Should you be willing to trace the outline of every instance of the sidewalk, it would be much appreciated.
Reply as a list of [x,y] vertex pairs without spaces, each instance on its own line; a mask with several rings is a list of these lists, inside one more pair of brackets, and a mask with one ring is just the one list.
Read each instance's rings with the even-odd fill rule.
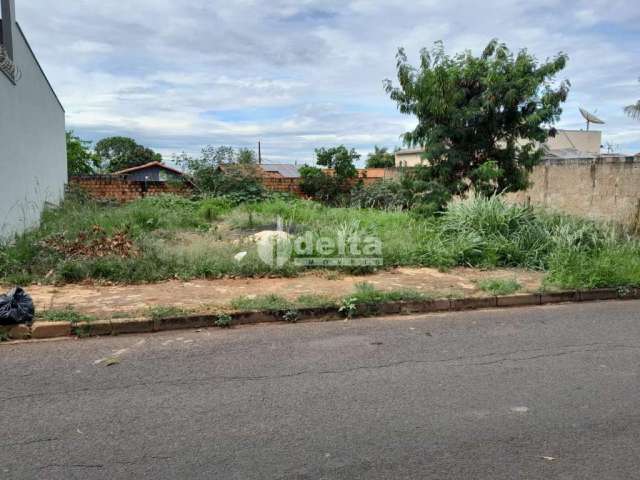
[[169,306],[204,312],[213,308],[227,305],[236,297],[275,294],[293,301],[301,295],[319,295],[337,299],[350,294],[358,283],[367,282],[384,291],[403,289],[412,289],[439,297],[456,296],[474,297],[489,295],[480,290],[474,282],[489,278],[501,278],[514,279],[522,285],[521,293],[537,291],[540,287],[544,273],[513,269],[500,269],[487,271],[465,268],[458,268],[445,272],[427,268],[399,268],[364,276],[344,276],[336,274],[314,273],[292,278],[253,278],[181,281],[176,280],[153,284],[131,285],[66,285],[62,286],[34,285],[25,288],[33,298],[37,310],[60,309],[71,306],[77,311],[101,318],[111,318],[115,315],[135,315],[153,306]]

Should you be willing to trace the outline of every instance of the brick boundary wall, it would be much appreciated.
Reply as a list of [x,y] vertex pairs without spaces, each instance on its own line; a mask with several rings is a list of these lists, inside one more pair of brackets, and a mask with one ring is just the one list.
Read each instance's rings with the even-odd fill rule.
[[305,197],[305,196],[301,189],[300,183],[300,179],[296,178],[281,178],[270,176],[266,176],[261,178],[261,180],[265,188],[271,191],[278,192],[282,192],[291,193],[301,197]]
[[[261,180],[265,188],[271,191],[291,193],[303,198],[307,198],[300,186],[301,178],[284,178],[277,174],[264,172],[261,176]],[[360,180],[365,185],[369,185],[384,180],[391,180],[399,177],[400,173],[400,169],[394,168],[377,168],[375,169],[358,169],[358,177],[351,181],[351,186],[355,186]]]
[[135,181],[126,179],[120,176],[108,175],[95,175],[91,176],[74,176],[70,178],[68,184],[69,188],[79,188],[85,192],[92,198],[99,200],[111,200],[121,202],[127,202],[142,198],[146,196],[164,194],[175,194],[189,196],[192,194],[192,189],[187,185],[183,186],[165,182]]

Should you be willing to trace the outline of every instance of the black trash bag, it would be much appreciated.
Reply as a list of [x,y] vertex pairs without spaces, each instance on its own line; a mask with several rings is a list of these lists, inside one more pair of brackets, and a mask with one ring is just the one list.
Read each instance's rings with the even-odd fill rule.
[[16,287],[6,294],[0,295],[0,325],[32,324],[34,319],[35,311],[33,300],[21,287]]

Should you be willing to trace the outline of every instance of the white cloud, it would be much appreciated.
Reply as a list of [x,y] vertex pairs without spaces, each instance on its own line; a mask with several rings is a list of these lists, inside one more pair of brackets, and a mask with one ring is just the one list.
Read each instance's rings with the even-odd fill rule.
[[69,128],[94,139],[111,134],[131,135],[166,155],[184,150],[196,151],[206,143],[248,146],[262,140],[266,157],[284,161],[311,161],[315,147],[343,142],[364,152],[377,143],[392,147],[414,120],[400,115],[382,89],[382,79],[394,76],[396,47],[404,46],[412,59],[417,59],[419,49],[442,38],[449,53],[468,48],[478,53],[491,38],[498,37],[514,49],[526,47],[542,60],[564,50],[570,56],[570,64],[561,77],[571,79],[573,87],[560,126],[579,129],[583,124],[576,107],[596,108],[606,122],[603,136],[628,151],[640,151],[640,125],[623,114],[622,107],[640,98],[640,32],[640,4],[632,0],[579,0],[568,6],[563,0],[486,0],[480,8],[477,2],[424,0],[402,3],[366,0],[274,0],[270,1],[138,0],[125,4],[118,0],[62,0],[54,4],[47,0],[18,1],[18,17],[67,111]]

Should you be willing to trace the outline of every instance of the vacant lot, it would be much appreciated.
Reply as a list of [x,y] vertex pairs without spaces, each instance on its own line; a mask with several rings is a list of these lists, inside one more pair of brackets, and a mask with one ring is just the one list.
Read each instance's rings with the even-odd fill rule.
[[[259,231],[275,229],[279,221],[291,235],[309,235],[313,238],[337,239],[358,236],[375,236],[382,244],[383,270],[399,267],[430,267],[445,271],[457,267],[473,267],[481,269],[516,268],[542,272],[545,287],[587,287],[640,285],[640,244],[635,237],[618,228],[519,206],[507,206],[499,197],[469,200],[451,205],[443,214],[432,217],[421,217],[410,212],[349,208],[330,208],[315,202],[282,197],[255,203],[235,205],[222,198],[188,199],[172,196],[146,198],[126,205],[103,204],[70,197],[61,207],[46,211],[40,227],[0,246],[0,282],[57,284],[87,282],[134,284],[176,279],[180,280],[249,277],[291,277],[306,273],[310,269],[288,262],[280,266],[269,265],[259,259],[252,235]],[[369,274],[375,267],[334,267],[322,269],[325,274]],[[487,282],[485,290],[514,291],[515,285]],[[246,251],[244,258],[235,256]]]

